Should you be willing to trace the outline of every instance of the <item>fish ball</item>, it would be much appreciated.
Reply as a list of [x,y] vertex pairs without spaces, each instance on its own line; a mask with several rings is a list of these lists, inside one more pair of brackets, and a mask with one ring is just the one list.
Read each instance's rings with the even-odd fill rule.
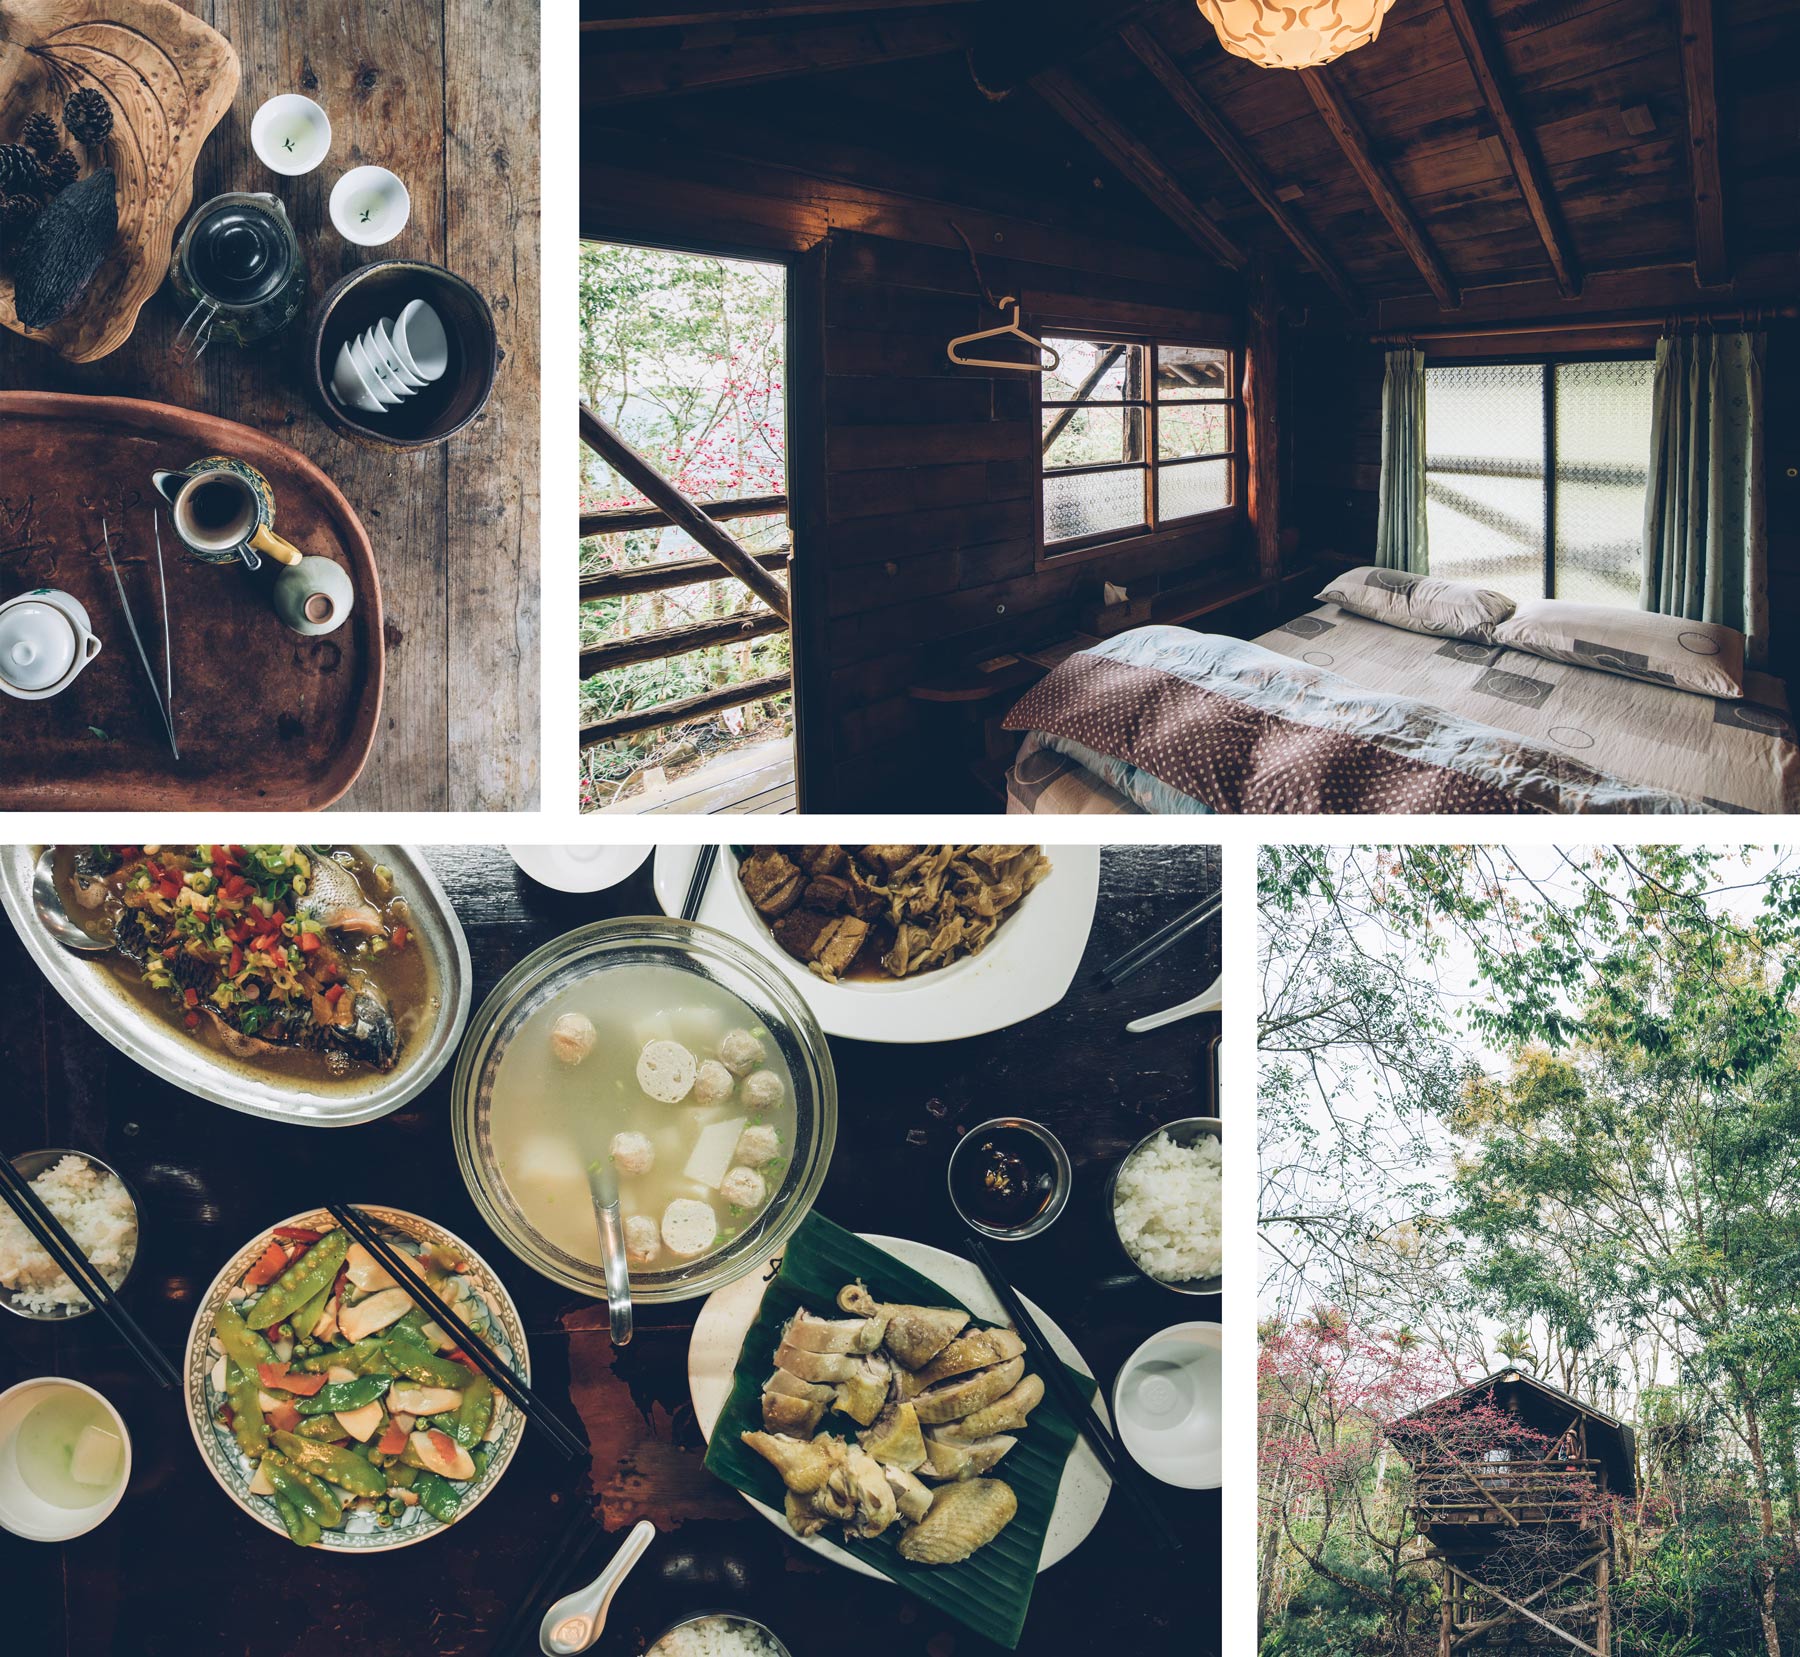
[[730,1071],[715,1058],[701,1062],[696,1073],[692,1096],[697,1105],[708,1106],[722,1103],[730,1098],[735,1086],[735,1080]]
[[767,1191],[764,1176],[753,1168],[739,1166],[733,1168],[724,1176],[719,1188],[721,1197],[737,1207],[748,1209],[760,1207],[766,1199]]
[[679,1043],[668,1040],[653,1040],[646,1044],[637,1063],[636,1076],[643,1093],[660,1102],[671,1104],[682,1102],[692,1090],[696,1075],[696,1062],[693,1054]]
[[746,1029],[736,1027],[725,1034],[719,1043],[719,1059],[732,1074],[742,1078],[764,1060],[765,1054],[761,1042]]
[[769,1070],[759,1070],[748,1076],[742,1084],[741,1102],[745,1107],[755,1110],[770,1110],[781,1104],[785,1096],[785,1086],[779,1075]]
[[624,1221],[624,1236],[628,1262],[641,1265],[653,1263],[661,1254],[661,1241],[657,1221],[648,1215],[631,1215]]
[[694,1258],[711,1247],[717,1235],[717,1218],[710,1203],[690,1198],[680,1198],[671,1202],[664,1212],[661,1228],[662,1240],[672,1253],[681,1258]]
[[625,1131],[614,1135],[610,1148],[611,1159],[620,1172],[626,1174],[648,1173],[655,1163],[655,1147],[649,1137],[639,1132]]
[[589,1018],[580,1013],[565,1013],[557,1018],[551,1027],[550,1042],[552,1052],[556,1059],[568,1066],[578,1065],[588,1057],[596,1041],[596,1029]]
[[735,1151],[735,1160],[751,1169],[761,1169],[780,1152],[781,1143],[779,1131],[770,1124],[756,1124],[745,1128],[738,1141]]

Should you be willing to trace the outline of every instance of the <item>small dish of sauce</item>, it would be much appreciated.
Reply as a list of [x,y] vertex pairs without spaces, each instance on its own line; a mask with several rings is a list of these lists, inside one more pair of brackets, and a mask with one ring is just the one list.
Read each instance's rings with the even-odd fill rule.
[[1016,1241],[1043,1231],[1058,1217],[1067,1201],[1072,1173],[1065,1148],[1050,1130],[1025,1118],[993,1118],[969,1130],[959,1141],[949,1160],[948,1184],[952,1202],[963,1221],[985,1236]]

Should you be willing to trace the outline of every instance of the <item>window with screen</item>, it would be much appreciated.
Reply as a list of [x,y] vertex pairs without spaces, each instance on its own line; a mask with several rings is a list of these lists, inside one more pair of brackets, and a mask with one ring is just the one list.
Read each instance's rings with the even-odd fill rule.
[[1620,361],[1540,361],[1485,365],[1427,366],[1426,483],[1430,571],[1433,575],[1476,582],[1519,600],[1541,597],[1633,607],[1638,604],[1644,504],[1648,482],[1653,364],[1648,358]]
[[1059,368],[1042,376],[1043,536],[1046,555],[1064,554],[1159,530],[1173,523],[1230,508],[1234,503],[1238,421],[1233,353],[1230,347],[1063,336],[1046,339],[1060,357]]

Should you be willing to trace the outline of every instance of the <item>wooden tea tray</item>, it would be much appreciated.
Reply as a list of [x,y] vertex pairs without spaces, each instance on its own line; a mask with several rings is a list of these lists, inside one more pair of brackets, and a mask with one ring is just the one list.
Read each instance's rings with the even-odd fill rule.
[[[13,142],[26,115],[41,111],[60,121],[63,101],[75,91],[98,86],[115,110],[113,134],[92,152],[72,143],[85,172],[110,164],[118,178],[119,240],[71,315],[30,337],[42,340],[70,361],[85,362],[110,354],[129,337],[139,312],[167,275],[173,239],[193,200],[193,173],[203,143],[231,105],[241,77],[236,52],[222,35],[168,0],[0,0],[0,108],[6,115],[0,142]],[[0,273],[0,324],[19,333],[11,277]]]
[[[0,695],[0,810],[317,810],[340,798],[363,768],[378,724],[384,665],[381,594],[369,537],[346,499],[318,467],[286,445],[233,422],[152,402],[40,392],[0,392],[0,601],[40,586],[61,588],[84,604],[104,648],[61,695],[37,702]],[[259,467],[274,486],[277,531],[305,554],[331,557],[349,570],[357,596],[352,617],[331,635],[307,639],[287,630],[270,605],[269,587],[279,566],[265,558],[261,571],[201,563],[184,552],[149,475],[218,452]],[[102,549],[103,517],[140,632],[158,675],[162,672],[162,634],[153,521],[159,513],[169,598],[179,761],[173,760]]]

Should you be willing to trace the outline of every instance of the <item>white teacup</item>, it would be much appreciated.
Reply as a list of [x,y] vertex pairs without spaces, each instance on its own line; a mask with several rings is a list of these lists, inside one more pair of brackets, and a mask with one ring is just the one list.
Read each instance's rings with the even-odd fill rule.
[[358,166],[343,174],[334,185],[327,205],[334,228],[348,241],[361,246],[379,246],[391,241],[404,227],[410,215],[410,199],[405,184],[392,172],[377,166]]
[[[129,1482],[131,1470],[131,1440],[122,1418],[111,1402],[93,1388],[70,1378],[51,1376],[28,1380],[0,1393],[0,1527],[29,1541],[64,1542],[94,1529],[117,1508]],[[31,1411],[61,1390],[73,1390],[97,1400],[122,1446],[117,1478],[109,1486],[96,1486],[94,1500],[84,1506],[66,1506],[47,1500],[31,1487],[20,1467],[18,1434]]]
[[49,699],[67,688],[102,649],[102,642],[93,632],[87,610],[68,593],[46,588],[32,591],[0,604],[0,691],[19,699]]

